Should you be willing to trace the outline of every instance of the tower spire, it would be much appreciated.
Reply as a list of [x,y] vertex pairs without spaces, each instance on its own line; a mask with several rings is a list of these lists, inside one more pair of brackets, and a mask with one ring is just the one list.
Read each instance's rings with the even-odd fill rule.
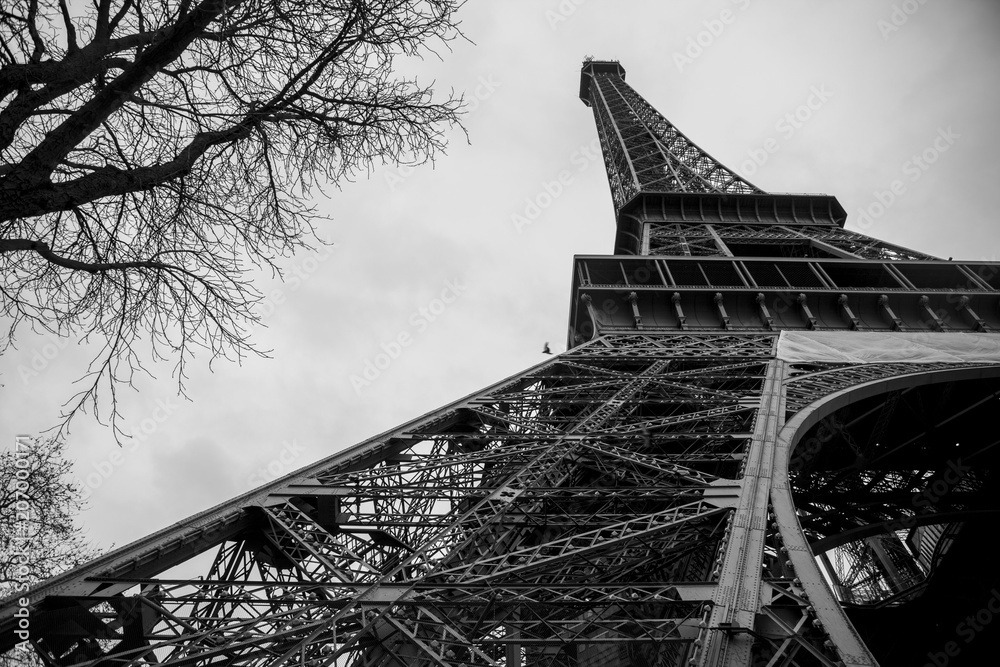
[[581,98],[593,111],[602,148],[616,212],[637,195],[652,193],[708,193],[725,195],[750,194],[763,194],[763,190],[753,185],[719,162],[691,141],[625,82],[625,69],[616,61],[589,61],[584,62],[581,73]]
[[[625,69],[618,61],[584,60],[580,76],[580,97],[593,111],[608,177],[618,228],[614,253],[636,255],[648,252],[648,233],[663,226],[647,225],[652,222],[783,223],[810,223],[843,226],[847,214],[834,197],[822,195],[769,194],[741,177],[692,142],[625,82]],[[694,248],[705,247],[703,239],[694,243]],[[710,246],[715,247],[714,240],[708,238]]]

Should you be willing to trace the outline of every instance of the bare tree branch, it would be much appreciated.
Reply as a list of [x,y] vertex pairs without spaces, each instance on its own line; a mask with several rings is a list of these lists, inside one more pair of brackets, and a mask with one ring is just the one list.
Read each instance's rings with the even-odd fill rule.
[[0,549],[6,556],[0,563],[0,598],[6,598],[26,586],[36,583],[97,556],[97,550],[85,540],[75,518],[84,505],[81,490],[71,483],[72,463],[65,457],[64,444],[59,440],[19,437],[18,446],[0,453]]
[[[64,444],[56,439],[30,438],[19,435],[14,447],[0,453],[0,551],[4,556],[0,561],[0,600],[22,594],[31,586],[101,555],[100,550],[86,540],[76,518],[84,505],[83,490],[71,482],[72,464],[65,456]],[[0,655],[0,667],[42,667],[43,663],[33,651],[22,646]]]
[[[462,36],[453,17],[461,0],[156,0],[100,0],[81,7],[59,0],[12,0],[0,15],[0,313],[9,319],[8,346],[25,327],[106,341],[86,374],[85,388],[66,405],[66,420],[85,406],[97,410],[99,389],[109,394],[144,370],[137,345],[149,343],[149,359],[173,359],[180,376],[194,349],[205,348],[213,358],[261,354],[248,339],[260,295],[248,280],[252,272],[265,268],[280,274],[274,260],[311,247],[318,218],[310,199],[311,188],[351,178],[374,163],[429,160],[444,148],[446,130],[457,122],[462,99],[435,100],[431,88],[393,75],[399,57],[419,56]],[[112,400],[109,420],[115,424],[117,412]]]

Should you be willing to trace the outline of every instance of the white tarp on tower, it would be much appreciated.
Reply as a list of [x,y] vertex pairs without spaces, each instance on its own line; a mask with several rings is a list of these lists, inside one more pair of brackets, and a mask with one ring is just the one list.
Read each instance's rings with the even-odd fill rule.
[[927,332],[781,331],[778,342],[778,358],[793,363],[823,362],[860,363],[910,362],[914,363],[945,362],[967,363],[974,362],[1000,363],[1000,335],[984,333]]

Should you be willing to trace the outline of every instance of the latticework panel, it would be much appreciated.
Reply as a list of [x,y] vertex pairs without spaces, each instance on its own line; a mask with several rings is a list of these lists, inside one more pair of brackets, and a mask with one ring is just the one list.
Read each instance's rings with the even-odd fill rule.
[[[791,565],[788,527],[779,529],[768,501],[773,434],[787,415],[846,388],[908,374],[962,371],[973,364],[785,364],[774,360],[775,337],[770,334],[608,335],[276,483],[256,495],[212,510],[210,518],[238,526],[208,548],[184,549],[205,536],[206,517],[200,516],[153,541],[63,577],[35,607],[36,646],[56,665],[115,665],[494,666],[743,665],[766,663],[832,667],[844,636],[828,634],[803,586],[803,567]],[[824,574],[843,604],[898,604],[919,594],[958,529],[948,516],[989,510],[980,473],[965,471],[933,505],[937,514],[920,533],[867,529],[917,516],[906,504],[948,472],[930,444],[896,455],[905,389],[859,411],[853,422],[824,419],[824,431],[797,449],[788,466],[799,524],[822,558]],[[995,387],[980,395],[940,392],[957,407],[995,400]],[[872,664],[855,652],[844,664]]]
[[[961,383],[943,382],[923,387],[917,382],[829,415],[805,437],[790,459],[789,472],[800,522],[841,602],[854,605],[899,605],[921,596],[964,520],[997,512],[990,482],[996,462],[992,451],[998,442],[978,425],[989,422],[999,392],[994,381],[977,380]],[[799,368],[786,386],[786,408],[791,413],[824,396],[862,384],[903,376],[917,376],[937,372],[982,369],[983,364],[935,363],[886,363],[851,366],[821,365]]]
[[649,230],[648,251],[643,254],[670,256],[725,256],[726,254],[716,242],[716,236],[709,225],[701,224],[675,223],[671,224],[651,224]]
[[934,260],[939,259],[930,255],[891,244],[881,240],[848,230],[832,226],[802,226],[790,230],[804,236],[825,242],[839,249],[865,259],[886,260]]
[[[55,665],[99,664],[113,654],[116,665],[467,665],[571,665],[686,664],[703,632],[738,491],[736,485],[755,428],[765,373],[772,356],[773,336],[616,336],[597,340],[496,386],[274,485],[259,503],[235,502],[218,513],[240,515],[243,528],[215,545],[211,564],[195,574],[124,574],[138,560],[124,555],[115,564],[68,575],[69,581],[98,581],[120,592],[63,598],[59,605],[42,606],[38,646]],[[151,557],[177,563],[170,551],[187,540],[181,534],[163,538]]]
[[[846,257],[880,260],[935,260],[932,256],[903,248],[854,232],[831,225],[803,225],[794,227],[770,224],[727,224],[649,223],[648,244],[644,254],[662,256],[752,256],[801,257],[805,256]],[[757,248],[767,248],[766,252]]]
[[785,389],[787,414],[791,415],[816,400],[835,391],[879,379],[908,374],[924,373],[951,368],[974,367],[979,364],[961,364],[938,362],[917,364],[911,363],[877,363],[858,365],[834,364],[810,364],[802,368],[792,367],[792,377]]
[[763,192],[720,163],[688,139],[616,74],[605,72],[594,73],[591,83],[590,97],[603,149],[615,206],[619,209],[639,192],[684,192],[730,194],[746,194]]

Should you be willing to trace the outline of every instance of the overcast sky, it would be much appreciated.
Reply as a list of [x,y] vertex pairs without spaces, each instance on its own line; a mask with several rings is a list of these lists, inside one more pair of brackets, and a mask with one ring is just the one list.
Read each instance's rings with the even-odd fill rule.
[[[91,488],[84,524],[95,543],[120,545],[543,361],[542,344],[565,350],[572,255],[610,253],[615,223],[603,165],[592,151],[596,135],[592,114],[577,98],[583,56],[621,60],[631,85],[701,147],[766,191],[826,193],[837,196],[848,212],[848,228],[946,258],[1000,261],[1000,232],[996,213],[1000,104],[1000,5],[992,0],[847,0],[803,2],[784,0],[470,0],[460,14],[469,42],[415,66],[421,79],[466,94],[470,109],[465,121],[470,141],[455,130],[447,155],[415,171],[379,166],[365,179],[329,188],[320,205],[331,217],[319,232],[335,246],[322,256],[303,255],[285,263],[294,281],[275,286],[257,342],[273,350],[271,359],[190,367],[189,402],[178,398],[168,369],[121,396],[124,424],[140,436],[120,449],[109,432],[85,416],[76,422],[68,441],[78,477]],[[0,358],[0,406],[4,441],[52,426],[88,359],[75,345],[21,335],[18,352]],[[901,180],[904,192],[880,210],[878,193],[889,189]],[[51,357],[35,376],[18,373],[40,355]],[[545,189],[565,170],[563,191],[549,200]],[[383,366],[367,385],[364,374],[367,362]],[[396,359],[376,358],[401,339]]]

